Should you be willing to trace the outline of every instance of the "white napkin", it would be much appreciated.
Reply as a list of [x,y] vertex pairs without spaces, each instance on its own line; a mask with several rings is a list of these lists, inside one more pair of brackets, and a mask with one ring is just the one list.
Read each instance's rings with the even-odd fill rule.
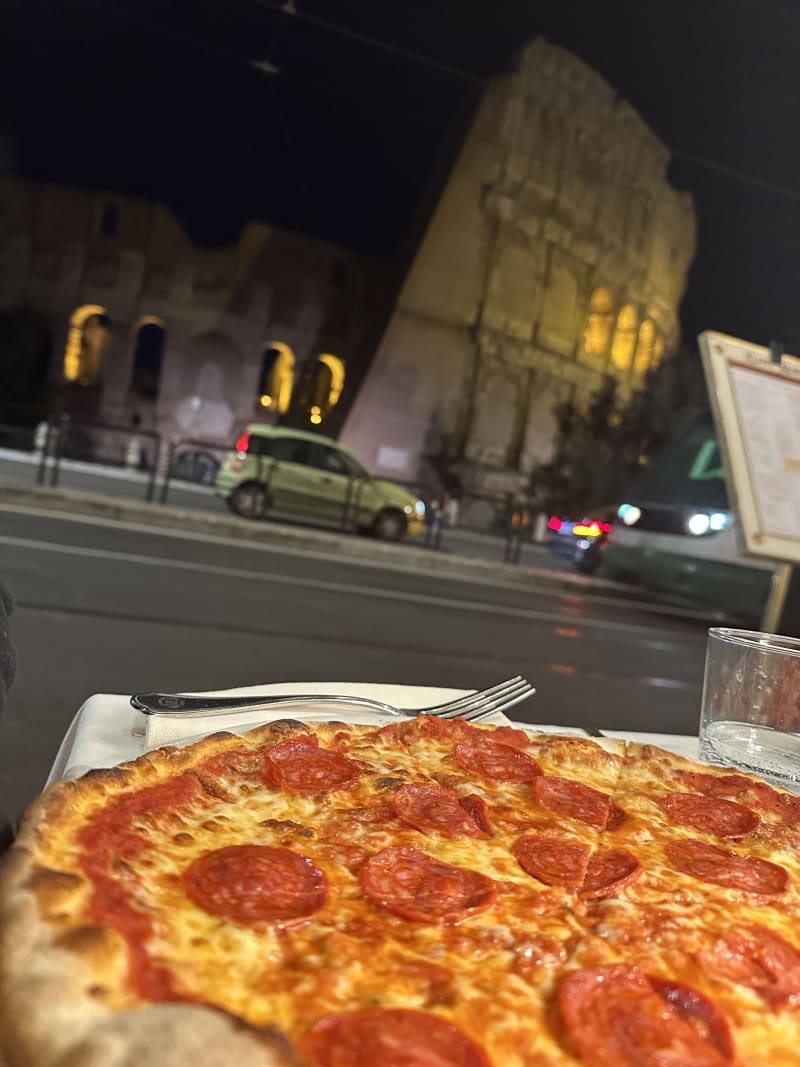
[[[263,708],[249,712],[208,716],[146,716],[145,747],[146,752],[165,745],[186,744],[219,731],[242,733],[266,722],[289,718],[307,722],[336,720],[371,725],[386,725],[404,718],[371,711],[367,708],[341,708],[320,702],[306,705],[278,708],[272,711]],[[480,721],[484,723],[510,725],[511,721],[500,711]]]

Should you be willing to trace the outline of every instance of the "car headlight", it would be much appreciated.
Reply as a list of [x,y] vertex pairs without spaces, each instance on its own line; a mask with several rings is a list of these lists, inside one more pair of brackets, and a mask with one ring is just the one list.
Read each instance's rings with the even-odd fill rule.
[[709,532],[711,525],[711,519],[708,514],[699,512],[690,515],[686,522],[686,527],[689,533],[697,536],[701,536]]
[[626,503],[620,506],[618,510],[618,516],[625,526],[634,526],[641,519],[642,515],[641,509],[634,505]]
[[414,505],[414,510],[419,518],[424,518],[426,511],[426,506],[422,500],[417,500]]

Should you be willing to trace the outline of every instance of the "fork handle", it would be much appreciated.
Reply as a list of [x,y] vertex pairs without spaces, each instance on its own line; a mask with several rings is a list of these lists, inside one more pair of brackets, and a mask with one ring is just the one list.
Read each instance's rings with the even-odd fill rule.
[[306,694],[223,697],[194,697],[171,694],[150,693],[131,696],[131,706],[147,715],[180,716],[184,715],[211,716],[243,709],[282,706],[293,706],[311,703],[328,703],[367,708],[396,716],[404,717],[404,712],[393,706],[370,698],[335,694]]

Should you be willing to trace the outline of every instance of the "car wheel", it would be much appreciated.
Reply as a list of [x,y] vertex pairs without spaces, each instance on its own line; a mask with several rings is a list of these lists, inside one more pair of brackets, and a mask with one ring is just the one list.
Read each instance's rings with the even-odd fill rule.
[[407,530],[407,524],[405,516],[401,512],[393,510],[387,510],[380,513],[373,522],[372,529],[373,535],[382,540],[397,541],[403,538]]
[[236,514],[244,518],[257,520],[264,518],[271,505],[271,500],[268,492],[265,487],[257,482],[247,482],[238,486],[228,498],[229,505]]

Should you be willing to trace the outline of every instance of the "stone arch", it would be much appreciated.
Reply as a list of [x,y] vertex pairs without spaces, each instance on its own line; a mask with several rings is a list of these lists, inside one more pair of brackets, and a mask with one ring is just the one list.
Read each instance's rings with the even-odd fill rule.
[[344,361],[339,357],[329,353],[323,353],[305,368],[301,402],[302,415],[313,425],[320,425],[328,414],[334,409],[340,398],[344,385],[346,371]]
[[500,249],[490,280],[484,319],[489,327],[505,331],[512,336],[528,340],[532,337],[538,285],[536,257],[530,249],[516,244],[507,244]]
[[166,334],[165,322],[159,316],[145,315],[134,325],[133,334],[135,339],[131,377],[131,390],[146,399],[155,399],[159,392]]
[[639,315],[635,305],[627,304],[622,307],[617,317],[616,327],[611,350],[612,361],[616,371],[625,372],[630,368],[636,346]]
[[259,405],[263,408],[275,410],[279,415],[285,414],[289,407],[292,395],[296,362],[294,352],[288,344],[278,341],[270,341],[266,346],[263,353],[258,388]]
[[110,323],[105,306],[93,304],[87,304],[79,307],[72,313],[63,361],[63,377],[68,382],[73,382],[86,386],[96,384],[101,374],[102,364],[111,339]]
[[488,465],[504,468],[512,441],[512,436],[518,404],[518,385],[509,375],[497,370],[491,370],[483,375],[474,420],[467,452],[470,457]]
[[643,377],[650,368],[654,353],[656,337],[655,325],[652,319],[645,317],[639,328],[634,358],[634,374],[638,377]]
[[573,344],[578,303],[578,283],[574,274],[565,266],[556,264],[551,269],[545,296],[539,326],[539,338],[545,346],[564,352],[571,350]]
[[590,300],[583,337],[583,350],[585,355],[592,358],[592,361],[602,362],[603,358],[607,352],[614,324],[614,299],[612,293],[607,287],[602,286],[595,289]]
[[209,331],[194,336],[185,347],[180,386],[181,399],[176,410],[176,422],[187,436],[228,441],[233,430],[236,408],[240,392],[242,376],[242,353],[232,339],[220,331]]

